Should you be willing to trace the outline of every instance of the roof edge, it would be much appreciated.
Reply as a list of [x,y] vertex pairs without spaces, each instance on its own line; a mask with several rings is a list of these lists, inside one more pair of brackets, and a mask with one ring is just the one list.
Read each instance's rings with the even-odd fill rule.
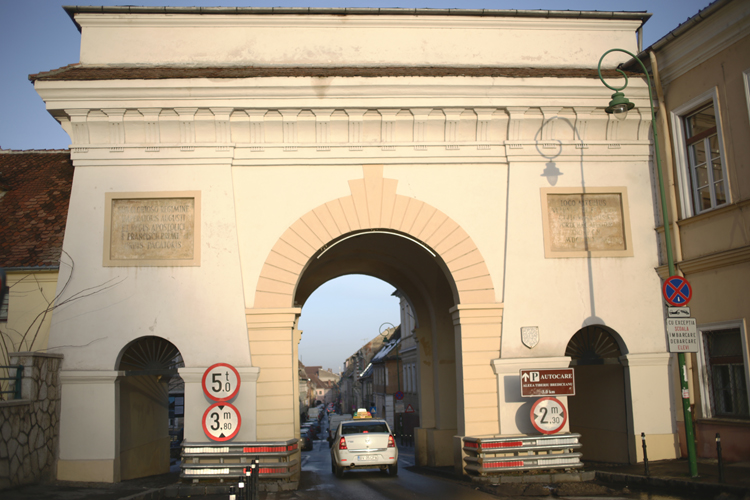
[[642,51],[628,61],[620,65],[621,68],[640,73],[642,72],[640,65],[636,63],[636,57],[647,65],[650,65],[649,56],[649,52],[657,52],[673,41],[686,33],[732,1],[733,0],[716,0],[697,13]]
[[592,11],[558,10],[449,9],[429,8],[334,8],[312,7],[173,7],[141,6],[63,6],[64,10],[73,21],[80,33],[82,27],[75,21],[75,14],[173,14],[216,15],[377,15],[459,16],[472,17],[520,17],[543,18],[595,19],[615,19],[640,20],[642,25],[653,15],[645,11]]

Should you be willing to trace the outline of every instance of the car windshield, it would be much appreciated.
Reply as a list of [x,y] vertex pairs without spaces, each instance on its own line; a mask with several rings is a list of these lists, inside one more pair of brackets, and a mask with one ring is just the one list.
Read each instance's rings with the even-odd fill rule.
[[362,422],[353,422],[342,424],[342,434],[345,435],[367,433],[389,433],[387,426],[384,422],[360,421]]

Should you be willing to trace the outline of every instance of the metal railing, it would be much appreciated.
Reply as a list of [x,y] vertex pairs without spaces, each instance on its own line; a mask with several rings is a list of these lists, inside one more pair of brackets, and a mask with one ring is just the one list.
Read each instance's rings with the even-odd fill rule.
[[14,376],[0,377],[0,381],[13,381],[13,390],[1,390],[4,384],[0,385],[0,394],[11,394],[13,395],[11,399],[22,399],[22,381],[24,369],[23,365],[18,365],[10,366],[0,365],[0,370],[7,370],[10,376],[10,370],[15,370]]
[[195,482],[201,479],[216,479],[223,480],[244,477],[254,460],[257,460],[258,468],[257,472],[259,481],[271,479],[288,479],[299,471],[299,460],[289,458],[299,451],[298,440],[292,439],[286,441],[270,442],[197,443],[182,442],[181,478],[191,479]]
[[567,433],[563,434],[536,436],[518,436],[502,438],[481,438],[465,437],[463,449],[468,455],[463,459],[466,463],[465,470],[471,474],[485,475],[511,471],[541,469],[571,469],[583,466],[580,460],[581,453],[572,451],[581,447],[579,440],[581,434]]

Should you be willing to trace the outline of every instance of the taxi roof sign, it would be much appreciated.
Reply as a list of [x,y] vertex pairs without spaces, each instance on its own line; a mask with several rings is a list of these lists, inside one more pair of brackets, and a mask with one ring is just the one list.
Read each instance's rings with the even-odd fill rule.
[[353,415],[353,419],[363,419],[372,418],[372,416],[370,412],[365,409],[361,408],[357,410],[357,412]]

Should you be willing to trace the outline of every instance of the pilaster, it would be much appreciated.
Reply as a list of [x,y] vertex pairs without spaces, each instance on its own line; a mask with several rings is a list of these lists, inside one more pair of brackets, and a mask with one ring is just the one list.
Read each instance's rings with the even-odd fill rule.
[[260,369],[257,385],[257,440],[282,440],[294,437],[298,431],[296,424],[298,417],[298,375],[297,346],[299,334],[296,327],[302,308],[280,308],[276,309],[246,309],[246,315],[250,350],[253,366]]
[[495,376],[492,370],[492,360],[500,356],[500,343],[502,331],[503,304],[481,304],[459,305],[451,309],[455,334],[457,383],[457,407],[464,409],[463,414],[458,414],[458,435],[480,435],[495,434],[499,433],[498,408],[498,396]]
[[671,404],[675,399],[671,392],[670,379],[670,366],[673,356],[665,351],[655,353],[631,353],[623,355],[620,359],[626,370],[625,380],[628,410],[632,417],[629,422],[628,439],[631,457],[635,456],[640,463],[643,459],[641,440],[641,432],[646,434],[649,460],[673,459],[679,456],[678,436],[675,424],[674,408]]

